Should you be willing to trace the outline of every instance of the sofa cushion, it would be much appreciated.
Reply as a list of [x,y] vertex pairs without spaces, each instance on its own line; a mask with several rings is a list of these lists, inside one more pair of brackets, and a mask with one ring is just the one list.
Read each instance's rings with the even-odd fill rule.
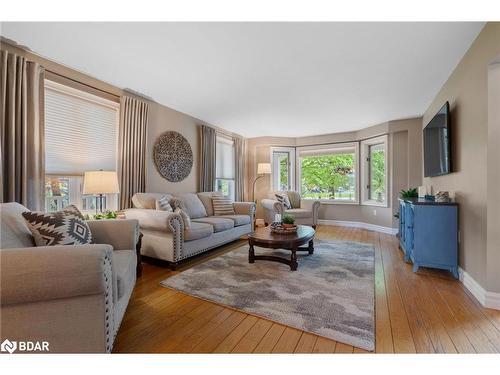
[[199,198],[202,202],[205,208],[207,215],[208,216],[212,216],[214,215],[213,210],[212,197],[215,196],[222,196],[222,192],[199,192],[201,193],[197,193],[197,194]]
[[285,213],[290,214],[296,218],[311,218],[312,216],[312,211],[307,209],[293,208],[295,209],[289,209],[285,211],[287,212]]
[[291,206],[292,209],[296,209],[301,207],[300,199],[300,195],[298,192],[294,191],[288,191],[287,193]]
[[214,229],[212,225],[193,221],[188,229],[185,229],[184,233],[184,237],[185,241],[188,241],[195,240],[211,236],[214,232]]
[[48,213],[27,211],[21,214],[26,221],[30,230],[31,230],[37,246],[74,245],[83,245],[92,243],[92,234],[90,228],[77,207],[73,205],[69,205],[61,211]]
[[225,218],[233,220],[234,224],[234,226],[239,226],[243,225],[250,224],[251,220],[250,216],[248,215],[224,215],[222,216],[216,216],[219,218]]
[[163,193],[136,193],[132,198],[132,202],[135,208],[152,209],[156,209],[156,200],[160,199],[167,194]]
[[158,210],[170,212],[173,212],[173,209],[169,202],[172,197],[171,195],[167,194],[155,201],[155,209]]
[[214,196],[213,198],[212,196],[212,200],[214,215],[216,216],[227,215],[231,215],[235,214],[234,210],[233,201],[232,199],[228,197],[218,196]]
[[12,202],[14,203],[8,203],[0,204],[0,222],[1,226],[0,241],[0,249],[15,248],[31,247],[35,246],[32,234],[22,216],[22,212],[27,211],[27,208],[18,203]]
[[193,222],[203,223],[212,225],[214,230],[214,232],[219,232],[227,230],[234,228],[234,221],[230,219],[212,216],[210,217],[209,217],[194,219]]
[[205,208],[202,202],[198,196],[194,193],[176,193],[175,197],[183,201],[188,215],[193,219],[197,218],[206,217],[207,213]]
[[137,261],[136,254],[134,250],[114,250],[113,253],[113,269],[116,275],[117,283],[117,300],[124,296],[127,292],[134,287],[136,276],[136,269]]

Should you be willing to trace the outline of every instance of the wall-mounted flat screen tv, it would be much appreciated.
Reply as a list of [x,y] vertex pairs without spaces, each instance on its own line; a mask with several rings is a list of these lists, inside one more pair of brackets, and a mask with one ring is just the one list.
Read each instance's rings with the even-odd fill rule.
[[427,125],[424,129],[423,135],[424,147],[424,177],[430,177],[451,173],[450,137],[450,117],[449,104],[447,101],[443,106]]

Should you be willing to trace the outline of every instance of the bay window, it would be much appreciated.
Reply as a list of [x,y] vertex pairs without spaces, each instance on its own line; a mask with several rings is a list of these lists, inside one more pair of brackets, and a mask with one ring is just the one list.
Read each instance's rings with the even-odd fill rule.
[[358,143],[344,143],[323,146],[303,147],[298,149],[298,158],[297,162],[298,170],[298,179],[301,197],[304,199],[318,199],[343,203],[358,203],[358,179],[357,175],[358,165]]
[[[46,211],[56,211],[73,204],[83,211],[94,211],[96,203],[94,196],[83,196],[82,192],[84,171],[103,169],[104,170],[117,171],[117,154],[119,111],[119,104],[79,90],[46,80],[45,85],[45,145],[46,151],[45,158],[46,176],[45,183]],[[118,195],[110,195],[106,200],[106,209],[117,209],[118,203]]]
[[216,172],[215,191],[222,192],[223,195],[232,198],[234,201],[235,195],[235,159],[234,144],[233,140],[225,137],[218,135],[216,141]]

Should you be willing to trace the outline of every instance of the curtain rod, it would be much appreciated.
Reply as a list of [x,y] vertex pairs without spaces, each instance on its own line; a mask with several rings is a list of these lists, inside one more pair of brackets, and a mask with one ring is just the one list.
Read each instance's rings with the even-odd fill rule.
[[309,147],[334,145],[348,143],[357,143],[368,140],[391,134],[390,132],[385,132],[380,134],[371,136],[370,137],[362,138],[355,140],[335,141],[331,142],[319,143],[308,144],[296,145],[291,145],[273,144],[269,144],[269,147],[275,147],[296,148]]
[[68,77],[65,75],[56,72],[49,69],[44,69],[49,73],[60,77],[71,81],[81,85],[83,85],[98,91],[105,93],[114,97],[118,99],[120,99],[120,95],[104,90],[86,83],[84,83],[78,80]]

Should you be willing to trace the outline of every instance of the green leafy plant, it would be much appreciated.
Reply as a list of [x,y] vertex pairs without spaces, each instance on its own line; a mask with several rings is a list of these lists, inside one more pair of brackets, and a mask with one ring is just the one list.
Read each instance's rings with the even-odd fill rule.
[[115,211],[107,210],[102,213],[99,213],[93,216],[95,220],[106,219],[116,219],[117,217],[117,212]]
[[293,225],[295,223],[295,219],[294,216],[285,213],[282,218],[283,225],[284,224],[288,224]]
[[304,198],[334,199],[336,198],[347,199],[351,199],[355,184],[355,177],[353,173],[354,169],[355,159],[354,153],[347,153],[343,154],[336,154],[317,156],[307,156],[301,157],[301,182],[302,194]]
[[404,190],[404,189],[400,191],[400,197],[403,198],[414,198],[418,197],[418,192],[416,188],[411,188],[407,190]]

